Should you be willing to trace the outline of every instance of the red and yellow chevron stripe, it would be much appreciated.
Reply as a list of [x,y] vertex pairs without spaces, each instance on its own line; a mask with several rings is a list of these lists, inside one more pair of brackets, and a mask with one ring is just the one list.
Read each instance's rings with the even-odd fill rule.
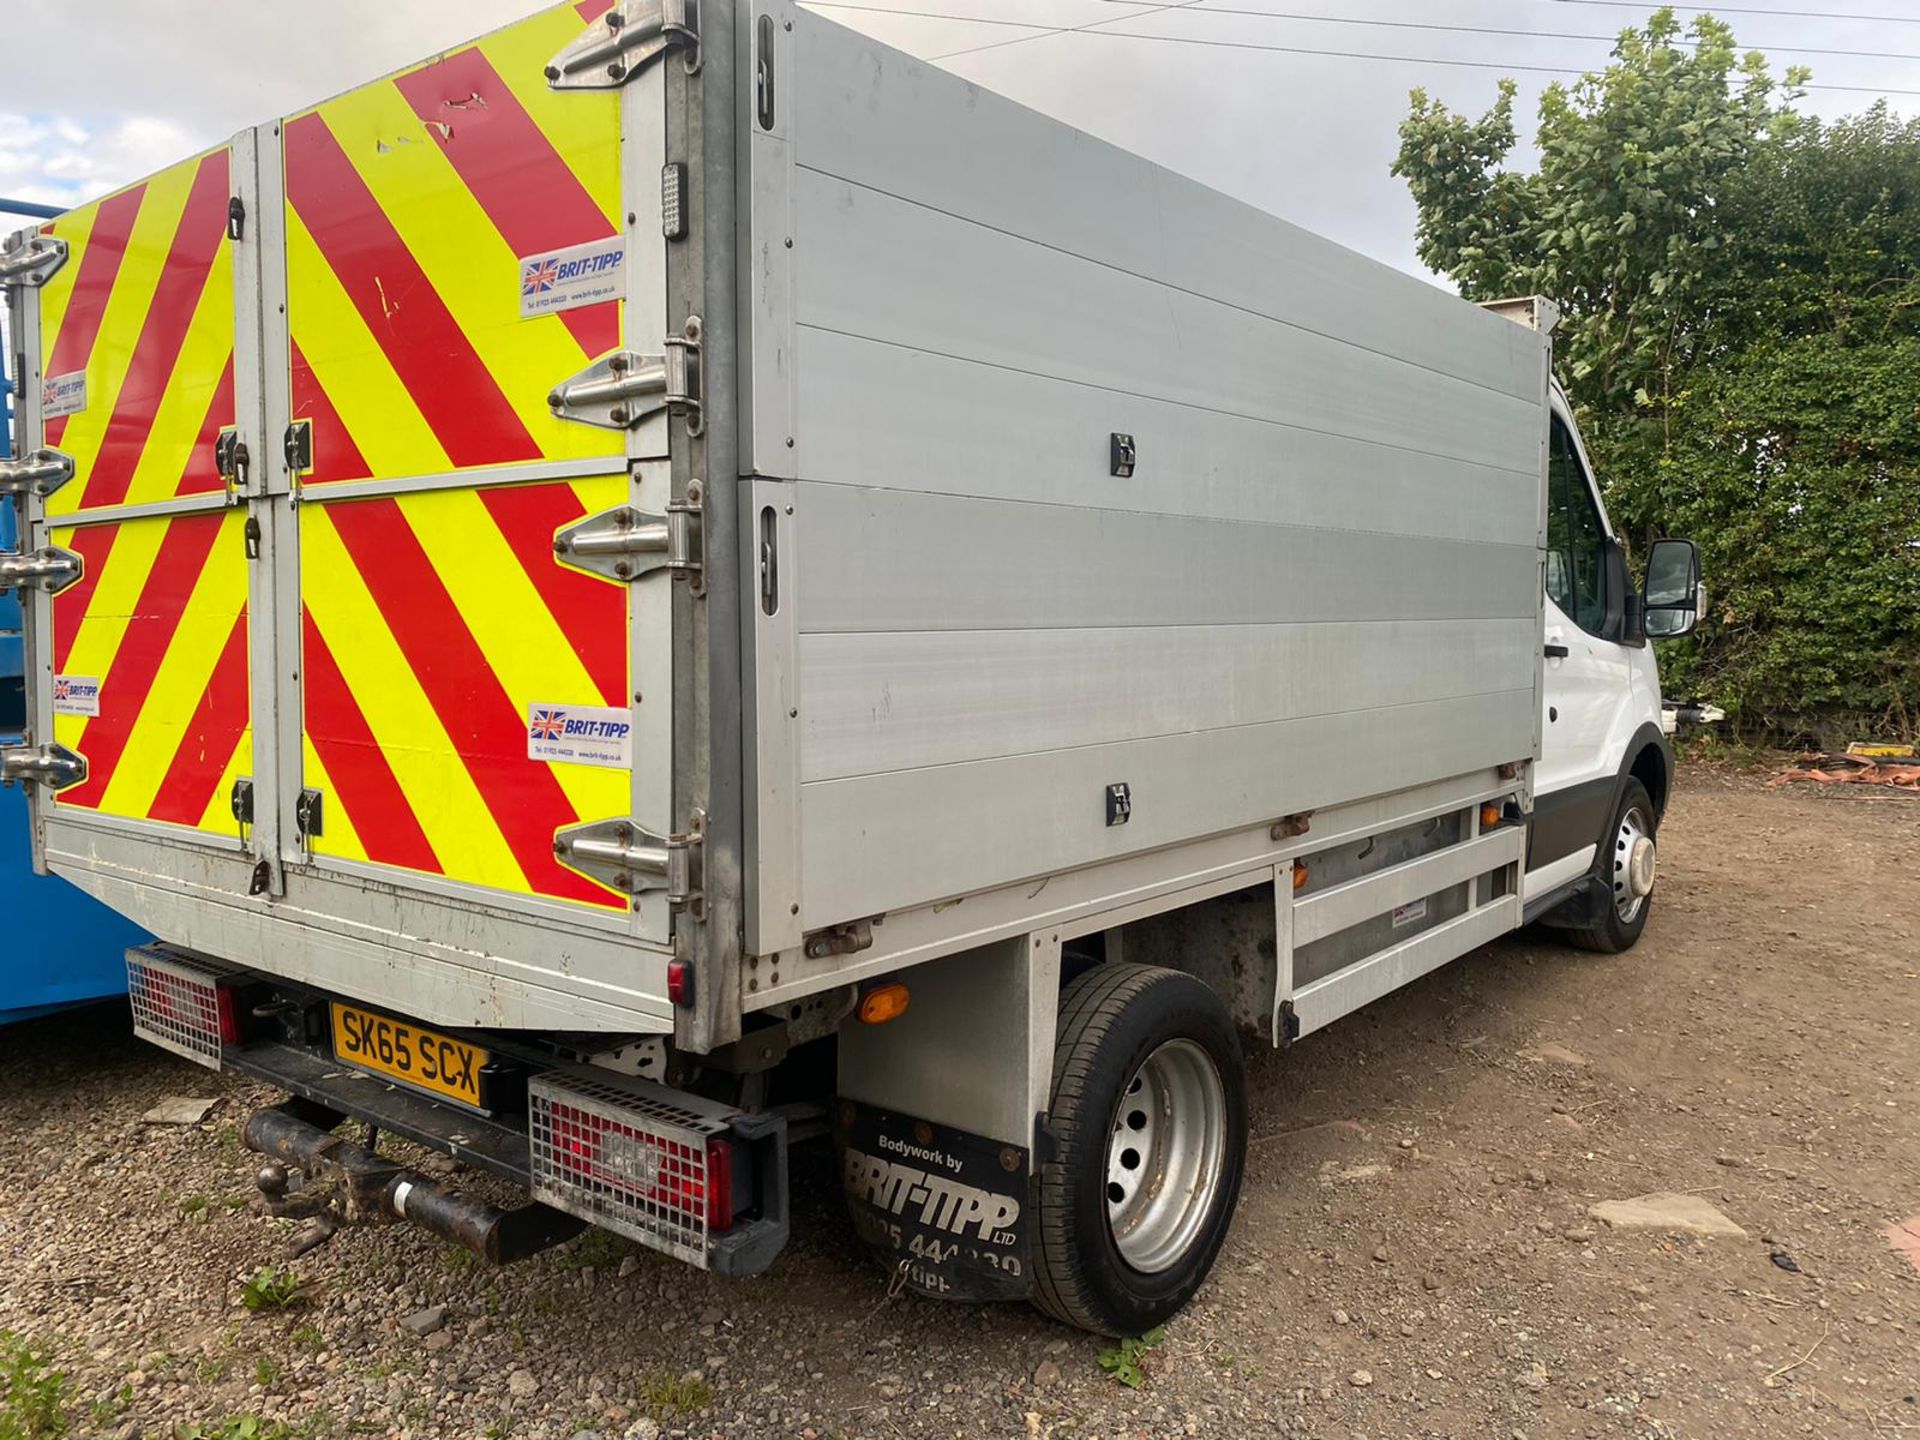
[[84,556],[85,578],[53,600],[53,658],[56,675],[100,681],[97,715],[54,714],[54,738],[87,757],[88,780],[54,795],[60,806],[235,835],[228,797],[235,777],[248,773],[251,761],[247,601],[248,567],[244,549],[244,512],[219,509],[196,514],[54,529],[51,540]]
[[618,457],[625,449],[620,433],[553,419],[545,401],[552,387],[621,343],[620,301],[522,318],[520,259],[618,235],[621,215],[617,94],[550,91],[542,67],[583,29],[582,7],[561,5],[420,67],[358,89],[287,121],[284,128],[293,415],[314,421],[314,466],[304,485],[403,478],[521,463]]
[[42,228],[69,243],[69,260],[40,291],[43,374],[50,379],[86,373],[85,409],[48,420],[45,443],[73,457],[76,476],[47,500],[49,517],[221,491],[212,451],[220,428],[234,424],[232,243],[227,239],[230,155],[224,147],[170,168],[113,196],[66,213]]
[[324,832],[312,842],[316,853],[409,870],[504,891],[617,908],[625,899],[555,862],[553,836],[563,826],[630,813],[629,771],[528,759],[528,709],[541,703],[628,708],[626,587],[560,567],[551,548],[555,530],[625,500],[627,479],[619,474],[575,481],[432,490],[307,504],[301,508],[306,783],[327,795]]

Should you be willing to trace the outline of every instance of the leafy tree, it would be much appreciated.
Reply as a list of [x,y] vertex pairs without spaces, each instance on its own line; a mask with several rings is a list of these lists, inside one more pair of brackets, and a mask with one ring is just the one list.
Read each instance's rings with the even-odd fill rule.
[[1911,735],[1920,724],[1920,122],[1899,123],[1882,106],[1828,127],[1794,110],[1805,71],[1776,87],[1759,53],[1738,54],[1728,26],[1701,16],[1686,33],[1667,9],[1624,34],[1606,71],[1545,92],[1539,109],[1539,169],[1527,175],[1503,168],[1517,141],[1509,82],[1488,114],[1470,121],[1416,90],[1393,172],[1406,178],[1419,209],[1419,254],[1473,300],[1534,291],[1555,297],[1564,312],[1555,347],[1620,531],[1636,544],[1665,533],[1699,540],[1716,603],[1696,638],[1668,650],[1667,689],[1725,703],[1748,731],[1811,732],[1828,741],[1863,725]]

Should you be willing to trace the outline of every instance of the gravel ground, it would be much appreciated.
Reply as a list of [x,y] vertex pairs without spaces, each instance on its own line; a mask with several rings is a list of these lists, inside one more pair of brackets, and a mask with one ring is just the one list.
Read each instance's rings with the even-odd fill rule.
[[[1254,1068],[1256,1139],[1237,1223],[1212,1281],[1144,1357],[1144,1384],[1128,1389],[1100,1369],[1101,1344],[1015,1306],[958,1308],[889,1293],[841,1214],[827,1155],[796,1155],[797,1241],[768,1278],[729,1284],[596,1234],[519,1266],[495,1271],[404,1226],[348,1231],[293,1264],[300,1289],[285,1308],[246,1309],[242,1287],[283,1258],[293,1227],[256,1213],[237,1126],[266,1091],[180,1063],[131,1039],[115,1007],[38,1022],[0,1036],[0,1330],[0,1440],[60,1434],[227,1436],[699,1437],[1124,1436],[1883,1436],[1920,1429],[1920,1273],[1888,1243],[1887,1227],[1920,1210],[1920,993],[1914,883],[1920,872],[1920,801],[1887,795],[1763,789],[1748,776],[1686,773],[1664,839],[1661,899],[1640,949],[1613,959],[1575,953],[1534,932],[1493,946]],[[1745,1227],[1745,1240],[1612,1230],[1587,1216],[1590,1204],[1655,1191],[1692,1191]],[[150,1127],[138,1117],[169,1094],[216,1099],[204,1124]]]

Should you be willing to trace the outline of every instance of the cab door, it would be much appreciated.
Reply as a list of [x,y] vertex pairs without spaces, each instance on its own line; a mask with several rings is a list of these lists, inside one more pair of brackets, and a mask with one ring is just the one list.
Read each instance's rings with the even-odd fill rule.
[[1625,641],[1626,596],[1619,594],[1624,568],[1612,563],[1610,529],[1576,430],[1559,394],[1554,394],[1548,461],[1541,743],[1525,890],[1532,898],[1583,874],[1592,864],[1597,843],[1608,823],[1633,703],[1633,650]]

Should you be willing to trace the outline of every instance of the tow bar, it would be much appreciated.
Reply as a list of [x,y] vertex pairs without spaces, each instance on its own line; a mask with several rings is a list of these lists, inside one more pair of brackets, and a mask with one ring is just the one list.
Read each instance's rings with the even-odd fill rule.
[[[585,1229],[585,1222],[537,1202],[507,1211],[447,1187],[433,1179],[330,1132],[347,1117],[311,1101],[297,1098],[250,1114],[243,1131],[246,1146],[270,1158],[258,1177],[259,1188],[275,1215],[313,1217],[316,1228],[296,1243],[296,1253],[314,1248],[330,1236],[338,1224],[390,1219],[408,1220],[497,1264],[511,1263],[569,1239]],[[309,1184],[289,1195],[288,1165],[301,1171]]]

